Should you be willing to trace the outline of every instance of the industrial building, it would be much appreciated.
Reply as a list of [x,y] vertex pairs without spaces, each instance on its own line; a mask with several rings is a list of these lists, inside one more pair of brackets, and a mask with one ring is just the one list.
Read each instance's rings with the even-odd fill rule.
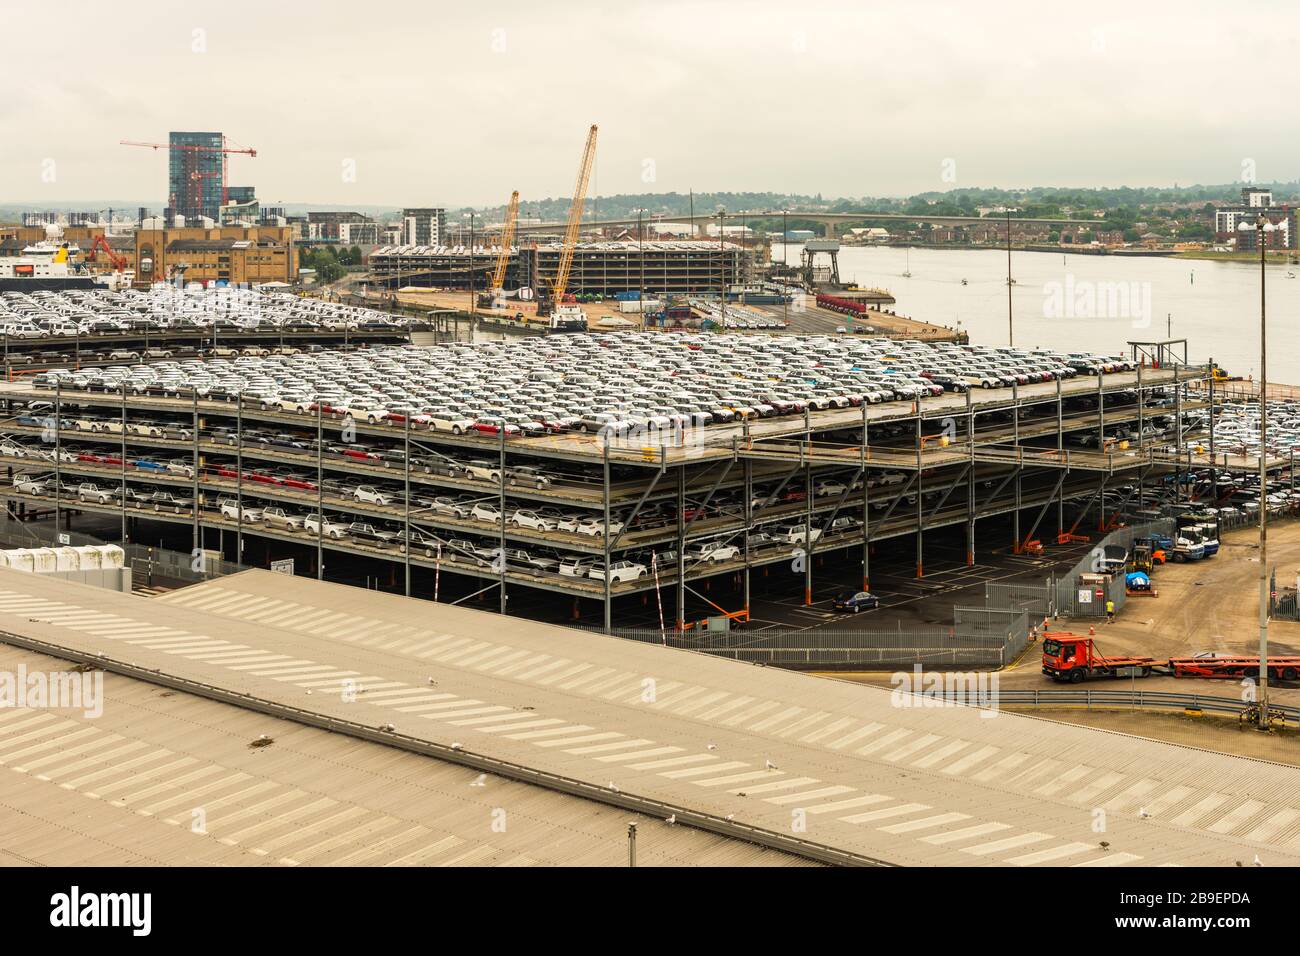
[[[152,600],[0,569],[0,662],[65,660],[104,674],[115,707],[98,717],[17,708],[0,711],[4,736],[6,851],[34,862],[271,863],[281,865],[465,863],[630,863],[629,822],[647,862],[1061,867],[1298,865],[1300,769],[1007,712],[991,700],[972,705],[734,662],[473,611],[261,571],[232,575]],[[83,855],[72,862],[60,853],[72,832]],[[490,827],[495,812],[514,822]]]
[[[606,295],[632,290],[670,294],[712,293],[742,282],[751,274],[750,263],[753,252],[730,242],[687,240],[665,241],[582,241],[575,248],[568,287],[571,292]],[[463,247],[405,245],[380,247],[372,251],[368,262],[376,281],[399,286],[431,286],[441,288],[486,288],[500,250],[483,246],[472,251]],[[548,290],[559,266],[563,246],[556,243],[521,247],[512,251],[507,269],[505,287],[510,290],[525,287]]]
[[298,258],[290,227],[273,226],[173,227],[141,228],[136,232],[132,263],[137,281],[142,284],[170,280],[179,270],[187,281],[240,283],[293,282],[297,280]]
[[[490,779],[471,767],[300,724],[189,691],[175,692],[139,678],[109,673],[103,687],[114,703],[96,718],[77,711],[45,712],[14,707],[0,710],[0,751],[5,799],[0,818],[6,837],[0,856],[5,865],[83,866],[92,863],[116,866],[626,866],[627,824],[635,820],[639,831],[638,866],[814,866],[800,856],[694,828],[667,824],[661,815],[605,804],[563,791],[493,775]],[[65,660],[0,644],[0,672],[59,673],[70,666]],[[127,606],[144,618],[161,609],[140,596]],[[184,756],[180,756],[175,731],[184,724]],[[138,806],[119,798],[142,793]],[[176,761],[190,761],[180,773]]]

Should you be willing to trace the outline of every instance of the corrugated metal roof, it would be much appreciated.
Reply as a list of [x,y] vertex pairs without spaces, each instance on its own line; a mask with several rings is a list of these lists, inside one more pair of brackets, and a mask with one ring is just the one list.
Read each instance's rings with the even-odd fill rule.
[[[627,824],[639,821],[638,865],[800,865],[799,858],[516,782],[478,775],[463,767],[277,719],[109,673],[104,679],[105,707],[97,719],[72,710],[0,709],[0,827],[6,835],[0,861],[9,865],[625,865]],[[0,672],[66,670],[64,662],[0,644]],[[273,742],[264,748],[249,747],[265,733]]]
[[151,600],[45,581],[15,572],[0,573],[0,628],[91,651],[374,727],[392,724],[401,733],[690,809],[904,864],[1232,865],[1235,861],[1300,864],[1300,770],[1019,715],[961,707],[906,707],[887,691],[584,633],[534,622],[253,570]]

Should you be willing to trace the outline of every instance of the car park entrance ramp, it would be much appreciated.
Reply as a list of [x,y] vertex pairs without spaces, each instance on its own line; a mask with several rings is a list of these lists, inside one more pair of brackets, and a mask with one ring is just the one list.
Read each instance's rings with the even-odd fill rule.
[[[909,865],[1232,865],[1258,857],[1266,865],[1300,864],[1300,770],[983,708],[739,663],[481,612],[254,570],[149,599],[58,583],[0,569],[0,631],[10,643],[38,642],[71,657],[215,696],[344,733],[531,777],[542,786],[583,787],[591,800],[656,809],[667,819],[828,862]],[[971,680],[958,689],[994,705],[996,688]]]

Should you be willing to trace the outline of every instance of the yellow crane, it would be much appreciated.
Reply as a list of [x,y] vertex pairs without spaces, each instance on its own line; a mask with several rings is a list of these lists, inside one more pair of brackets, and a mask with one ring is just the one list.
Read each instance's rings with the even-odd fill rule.
[[482,303],[496,309],[506,308],[504,289],[504,284],[512,245],[516,231],[519,202],[519,193],[516,189],[512,194],[507,207],[497,260],[491,283]]
[[597,139],[597,125],[591,125],[577,179],[558,266],[552,286],[551,301],[551,328],[586,327],[586,316],[578,305],[564,306],[563,301],[566,290],[580,228],[580,224],[594,159]]

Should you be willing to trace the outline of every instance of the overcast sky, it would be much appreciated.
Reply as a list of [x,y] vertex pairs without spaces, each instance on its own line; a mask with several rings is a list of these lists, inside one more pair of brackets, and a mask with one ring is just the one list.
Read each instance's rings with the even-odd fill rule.
[[165,141],[169,129],[218,130],[260,155],[231,157],[231,183],[255,185],[262,201],[411,205],[501,204],[516,187],[526,199],[570,194],[587,126],[600,125],[596,182],[600,194],[648,191],[767,190],[840,196],[901,195],[956,186],[1149,185],[1233,182],[1252,161],[1258,180],[1292,180],[1300,174],[1294,100],[1300,4],[1259,2],[966,2],[769,0],[449,2],[430,0],[181,3],[134,0],[125,6],[101,1],[4,2],[3,85],[0,89],[0,201],[31,202],[118,198],[165,199],[166,154],[117,145],[120,139]]

